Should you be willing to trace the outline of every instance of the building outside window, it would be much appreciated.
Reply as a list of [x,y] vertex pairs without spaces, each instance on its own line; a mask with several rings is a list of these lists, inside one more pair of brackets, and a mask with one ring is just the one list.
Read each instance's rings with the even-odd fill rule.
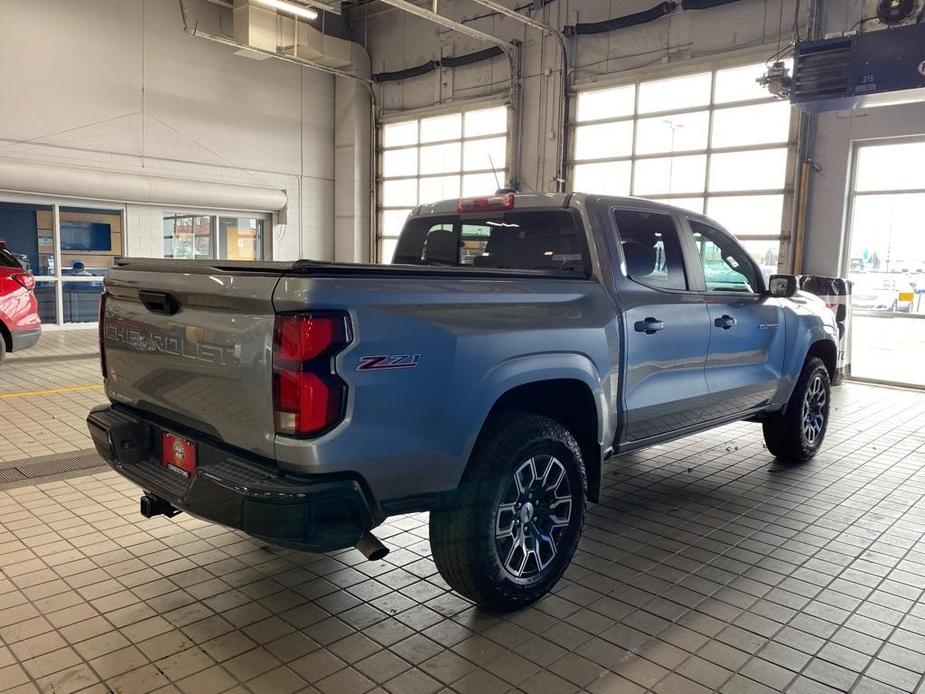
[[164,258],[195,259],[261,260],[271,255],[266,247],[269,239],[265,235],[267,220],[266,215],[252,214],[241,216],[225,213],[210,213],[165,211],[163,220]]
[[789,143],[791,136],[791,106],[774,98],[755,81],[767,69],[760,63],[580,92],[577,99],[573,151],[572,190],[611,195],[631,195],[657,199],[713,217],[738,237],[767,274],[777,271],[786,193]]
[[500,106],[404,120],[384,124],[380,131],[380,170],[382,182],[380,186],[378,256],[380,262],[391,262],[399,233],[410,211],[417,205],[466,196],[492,194],[506,182],[508,139],[508,108]]

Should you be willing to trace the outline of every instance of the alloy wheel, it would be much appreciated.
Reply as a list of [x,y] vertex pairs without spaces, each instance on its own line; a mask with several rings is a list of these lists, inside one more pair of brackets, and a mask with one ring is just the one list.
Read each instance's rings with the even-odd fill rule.
[[522,463],[514,472],[497,508],[495,522],[495,539],[498,555],[505,570],[517,579],[531,578],[543,572],[557,556],[562,539],[570,524],[573,504],[569,478],[564,465],[553,455],[537,455]]
[[825,423],[827,397],[825,385],[822,375],[817,372],[813,377],[804,395],[802,407],[802,427],[807,444],[814,445],[821,436]]

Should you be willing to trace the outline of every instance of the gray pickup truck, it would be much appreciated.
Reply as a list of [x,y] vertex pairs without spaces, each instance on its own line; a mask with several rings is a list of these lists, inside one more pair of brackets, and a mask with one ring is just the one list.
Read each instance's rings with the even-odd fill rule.
[[391,265],[357,265],[307,261],[251,262],[118,259],[109,274],[101,307],[100,336],[105,389],[112,404],[92,410],[87,421],[100,456],[143,489],[142,514],[170,516],[182,510],[283,546],[319,552],[354,546],[376,559],[388,550],[369,532],[390,515],[430,510],[430,540],[435,564],[450,587],[479,604],[498,610],[516,609],[539,599],[555,584],[572,558],[581,533],[586,504],[600,499],[603,459],[738,420],[761,422],[769,451],[780,458],[802,462],[817,453],[827,428],[830,380],[836,367],[836,324],[832,312],[815,296],[798,292],[793,276],[762,277],[761,270],[731,235],[703,215],[645,200],[584,195],[517,195],[504,193],[421,206],[408,217]]

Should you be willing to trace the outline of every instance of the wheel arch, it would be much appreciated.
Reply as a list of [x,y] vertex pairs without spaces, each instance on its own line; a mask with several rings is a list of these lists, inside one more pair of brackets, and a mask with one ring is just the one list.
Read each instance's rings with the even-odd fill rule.
[[13,345],[12,344],[12,335],[9,329],[3,320],[0,320],[0,337],[3,341],[7,352],[12,352]]
[[835,343],[830,339],[819,339],[812,343],[809,348],[807,353],[806,360],[815,357],[820,358],[824,363],[829,374],[829,378],[834,381],[837,369],[837,355],[838,349]]
[[496,399],[484,419],[473,449],[478,449],[493,422],[511,412],[519,412],[545,416],[562,424],[577,439],[586,469],[588,488],[587,496],[590,501],[597,502],[600,496],[602,465],[602,449],[600,441],[601,419],[597,399],[591,387],[583,379],[572,377],[562,377],[530,381],[509,388]]

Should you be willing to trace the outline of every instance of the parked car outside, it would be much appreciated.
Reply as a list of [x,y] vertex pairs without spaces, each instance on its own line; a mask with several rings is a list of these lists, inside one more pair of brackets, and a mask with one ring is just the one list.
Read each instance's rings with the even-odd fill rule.
[[38,305],[34,292],[35,282],[32,275],[15,255],[6,248],[4,243],[0,240],[0,362],[8,352],[16,352],[35,345],[39,339],[41,332],[41,322],[38,311]]

